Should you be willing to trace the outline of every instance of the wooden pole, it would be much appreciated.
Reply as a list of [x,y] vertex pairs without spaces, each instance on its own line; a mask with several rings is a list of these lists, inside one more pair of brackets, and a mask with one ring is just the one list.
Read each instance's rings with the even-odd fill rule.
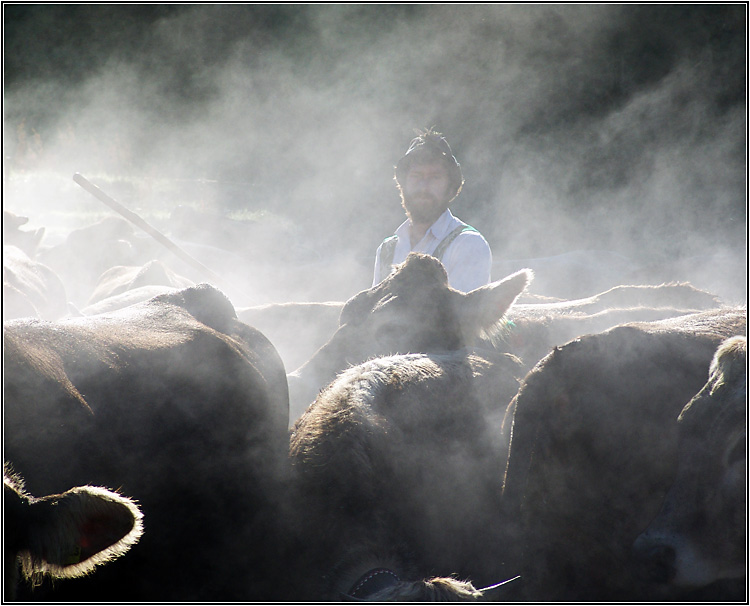
[[76,172],[73,176],[74,181],[109,207],[143,230],[181,259],[199,271],[219,285],[223,284],[222,278],[190,255],[142,218],[112,198],[80,174]]

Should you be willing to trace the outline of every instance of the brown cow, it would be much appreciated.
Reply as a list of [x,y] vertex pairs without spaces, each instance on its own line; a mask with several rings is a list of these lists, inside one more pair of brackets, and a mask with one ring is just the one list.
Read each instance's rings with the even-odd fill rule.
[[260,333],[237,320],[231,303],[220,291],[201,284],[108,314],[50,322],[17,319],[4,324],[4,454],[24,477],[31,494],[57,494],[72,486],[90,484],[117,487],[139,501],[150,527],[134,551],[88,578],[71,583],[36,587],[32,599],[118,601],[266,601],[280,596],[272,574],[278,564],[279,541],[272,531],[279,508],[280,493],[288,460],[288,396],[284,366],[270,342]]
[[654,308],[658,309],[665,308],[692,310],[696,311],[714,308],[720,305],[720,300],[715,295],[696,288],[688,283],[677,283],[673,282],[657,285],[618,285],[595,295],[579,299],[546,302],[542,301],[525,302],[520,299],[514,307],[514,311],[525,310],[576,312],[588,314],[594,314],[611,309]]
[[177,274],[159,260],[152,260],[141,266],[115,266],[108,269],[100,276],[88,301],[89,306],[108,298],[139,287],[153,285],[167,286],[177,289],[184,288],[195,285],[192,281]]
[[33,317],[49,320],[55,320],[66,316],[68,312],[66,289],[57,274],[49,267],[33,260],[16,246],[3,245],[3,320],[25,317]]
[[512,355],[459,350],[445,353],[397,355],[374,359],[342,372],[318,397],[293,427],[290,449],[297,492],[293,500],[299,508],[302,578],[307,582],[310,600],[337,600],[341,594],[374,600],[415,600],[476,599],[485,593],[474,589],[500,581],[497,563],[503,554],[500,530],[500,480],[508,444],[500,429],[505,408],[516,391],[520,364]]
[[720,346],[710,366],[708,382],[680,413],[678,420],[680,446],[677,476],[658,515],[636,541],[634,550],[643,561],[646,572],[654,581],[688,587],[704,587],[721,579],[741,578],[746,574],[747,498],[747,458],[746,454],[747,398],[746,336],[737,336],[729,339]]
[[[579,300],[559,305],[515,305],[508,314],[508,323],[490,337],[491,342],[497,350],[510,352],[522,359],[527,372],[556,346],[562,345],[582,335],[597,333],[624,323],[653,321],[690,314],[706,308],[702,304],[696,308],[649,305],[628,306],[605,308],[600,311],[586,311],[587,306],[578,306]],[[668,292],[671,287],[667,285],[658,288],[662,293]],[[713,304],[709,308],[718,306]]]
[[157,296],[176,292],[181,289],[164,285],[146,285],[130,289],[123,292],[103,299],[94,304],[88,305],[75,314],[84,316],[95,315],[115,311],[139,303],[143,302]]
[[292,369],[297,368],[310,358],[330,337],[336,330],[339,324],[339,317],[344,303],[336,301],[326,302],[294,302],[267,304],[249,307],[236,307],[238,319],[262,331],[274,344],[285,363],[286,368]]
[[5,578],[4,591],[6,600],[15,600],[21,577],[33,584],[39,584],[44,576],[60,579],[80,577],[90,573],[98,566],[122,556],[139,540],[143,532],[142,513],[135,502],[111,490],[89,486],[76,487],[60,494],[34,498],[25,491],[23,479],[5,463],[4,468],[4,499],[3,503]]
[[[569,301],[554,300],[525,292],[520,295],[507,315],[514,321],[513,328],[504,330],[506,345],[499,348],[524,358],[529,369],[555,345],[560,345],[575,337],[588,332],[597,332],[626,321],[645,321],[717,307],[720,303],[714,295],[697,289],[688,284],[665,284],[657,286],[628,285],[615,287],[591,297]],[[320,302],[288,302],[236,308],[239,319],[261,330],[276,346],[287,368],[296,369],[309,359],[333,334],[339,326],[339,315],[345,303],[338,301]]]
[[446,282],[440,262],[430,256],[413,254],[391,276],[376,287],[361,292],[347,302],[342,310],[337,332],[304,364],[289,375],[291,420],[296,419],[324,385],[348,365],[360,363],[369,357],[394,353],[427,352],[481,344],[520,357],[528,370],[556,345],[561,345],[580,335],[600,331],[627,321],[648,321],[677,316],[718,305],[715,297],[686,285],[664,285],[657,287],[618,287],[594,297],[568,302],[537,304],[512,303],[532,274],[524,271],[466,294],[451,289]]
[[493,262],[492,275],[503,275],[525,267],[530,268],[538,278],[534,283],[532,291],[541,295],[560,297],[568,299],[578,298],[590,293],[602,290],[623,282],[639,266],[636,261],[614,251],[585,249],[566,252],[552,256],[511,260],[501,258]]
[[18,247],[31,258],[35,257],[38,248],[45,234],[45,228],[39,228],[32,231],[22,230],[19,228],[29,222],[29,218],[24,216],[20,216],[8,210],[3,210],[3,244]]
[[706,370],[719,343],[728,337],[746,330],[746,309],[714,310],[656,322],[621,325],[599,334],[584,336],[552,351],[525,378],[509,409],[508,424],[512,418],[511,442],[504,488],[505,515],[518,523],[506,542],[519,550],[509,558],[520,563],[527,600],[604,600],[661,599],[660,590],[641,581],[629,551],[636,537],[655,516],[672,480],[677,460],[677,426],[674,420],[686,401],[704,385]]
[[371,357],[398,353],[450,351],[474,345],[482,332],[497,323],[530,281],[531,273],[523,271],[465,294],[448,287],[446,271],[438,260],[428,255],[412,253],[398,269],[377,286],[359,293],[347,301],[341,312],[338,330],[314,356],[289,376],[290,400],[290,421],[294,421],[314,399],[320,388],[330,382],[339,371],[351,365],[360,363]]
[[119,265],[138,265],[148,260],[152,255],[144,257],[151,245],[148,238],[139,238],[133,225],[121,217],[107,217],[96,223],[70,231],[64,241],[49,247],[42,247],[37,254],[37,260],[47,265],[59,275],[65,285],[69,299],[77,308],[85,305],[102,273],[111,267]]

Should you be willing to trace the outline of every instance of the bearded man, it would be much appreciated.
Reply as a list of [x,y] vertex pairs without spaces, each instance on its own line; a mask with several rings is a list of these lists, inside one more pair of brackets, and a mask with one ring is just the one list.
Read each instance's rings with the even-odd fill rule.
[[405,154],[396,165],[394,178],[399,189],[407,220],[399,226],[394,235],[385,239],[377,249],[374,271],[373,287],[386,278],[396,265],[404,261],[410,252],[421,252],[438,258],[446,268],[450,286],[463,292],[467,292],[490,282],[492,255],[490,247],[479,231],[455,217],[448,208],[461,191],[464,181],[461,169],[448,143],[441,133],[427,129],[412,140]]

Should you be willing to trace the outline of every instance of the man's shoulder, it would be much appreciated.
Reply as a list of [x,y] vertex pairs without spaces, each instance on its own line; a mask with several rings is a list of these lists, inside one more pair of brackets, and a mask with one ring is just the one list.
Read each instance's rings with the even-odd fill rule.
[[451,238],[446,248],[450,248],[460,255],[467,254],[471,255],[486,254],[491,255],[491,250],[490,245],[478,229],[465,223],[463,229],[457,230],[458,234]]
[[476,234],[482,236],[479,230],[451,213],[450,209],[447,209],[443,215],[436,221],[435,225],[436,227],[439,223],[443,238],[451,236],[467,234]]
[[395,246],[401,236],[408,235],[408,221],[404,221],[395,231],[394,233],[384,238],[379,247],[383,247],[387,243],[392,243],[388,246]]
[[449,233],[448,236],[455,239],[459,237],[462,241],[473,240],[477,241],[480,240],[486,242],[485,238],[477,228],[461,220],[456,218],[456,224]]
[[389,267],[393,263],[393,259],[395,255],[395,250],[399,239],[398,235],[394,234],[393,235],[386,237],[382,242],[379,247],[376,255],[376,259],[379,259],[382,266],[385,267]]
[[484,238],[476,228],[459,220],[459,224],[454,227],[452,231],[448,233],[439,244],[434,253],[437,258],[442,259],[443,256],[454,244],[458,247],[470,246],[472,250],[485,249],[489,250],[489,246]]

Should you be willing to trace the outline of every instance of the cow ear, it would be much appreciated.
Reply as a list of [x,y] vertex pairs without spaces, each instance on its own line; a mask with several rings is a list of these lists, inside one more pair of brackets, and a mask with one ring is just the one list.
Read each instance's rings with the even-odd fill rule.
[[533,279],[533,271],[529,269],[523,269],[501,280],[493,282],[464,294],[458,312],[465,331],[469,334],[476,334],[488,329],[500,321],[510,307]]
[[143,531],[142,514],[134,501],[103,488],[87,486],[75,488],[63,494],[33,501],[33,525],[27,550],[19,555],[25,576],[31,578],[40,574],[48,574],[57,578],[72,578],[87,574],[97,566],[123,555],[140,539]]

